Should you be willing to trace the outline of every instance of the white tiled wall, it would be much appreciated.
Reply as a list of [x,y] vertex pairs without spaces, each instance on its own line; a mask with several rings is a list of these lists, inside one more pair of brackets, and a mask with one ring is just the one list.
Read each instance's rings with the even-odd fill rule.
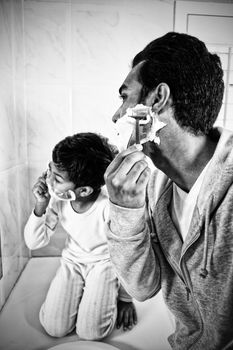
[[210,51],[218,54],[222,62],[222,66],[224,71],[224,78],[225,88],[224,99],[222,107],[215,125],[223,126],[229,129],[233,130],[233,47],[233,38],[232,34],[233,28],[233,0],[218,0],[213,2],[205,1],[184,1],[176,0],[176,5],[174,29],[177,31],[184,32],[196,36],[205,42]]
[[0,146],[0,223],[1,245],[1,256],[0,263],[3,276],[0,281],[0,309],[8,296],[8,295],[29,257],[29,253],[24,244],[22,232],[29,209],[28,182],[27,149],[27,143],[26,120],[24,100],[24,86],[23,47],[22,43],[23,39],[23,9],[21,1],[10,1],[4,0],[0,2],[0,77]]
[[[31,188],[36,179],[44,169],[50,157],[53,146],[67,135],[82,131],[94,131],[112,137],[112,128],[111,117],[120,103],[118,96],[118,89],[130,68],[131,58],[151,40],[173,29],[173,0],[46,0],[0,0],[0,7],[0,136],[0,228],[3,276],[0,280],[0,308],[4,303],[29,256],[23,240],[23,228],[33,204]],[[60,229],[51,245],[33,254],[38,255],[58,255],[65,237]]]
[[[120,103],[118,96],[118,89],[129,70],[131,61],[135,54],[154,38],[163,34],[172,29],[173,23],[173,2],[148,0],[142,1],[125,0],[49,1],[37,1],[25,0],[24,5],[25,74],[26,100],[27,133],[28,143],[29,181],[30,187],[44,169],[51,156],[52,148],[56,143],[69,134],[84,131],[99,132],[111,138],[113,134],[113,127],[111,117]],[[60,245],[62,235],[60,232],[49,247],[31,253],[35,255],[56,254]],[[32,205],[33,199],[31,195],[30,200]]]

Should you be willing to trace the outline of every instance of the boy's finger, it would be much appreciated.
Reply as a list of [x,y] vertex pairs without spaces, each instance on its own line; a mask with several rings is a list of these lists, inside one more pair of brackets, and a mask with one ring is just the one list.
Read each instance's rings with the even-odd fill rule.
[[133,314],[134,324],[137,324],[137,313],[135,308],[133,308]]
[[42,191],[42,192],[46,192],[47,190],[47,186],[45,184],[41,183],[40,183],[38,187],[38,189]]
[[125,332],[128,328],[129,322],[129,314],[127,310],[124,314],[123,325],[123,329]]
[[118,313],[117,318],[117,328],[119,329],[121,327],[123,320],[123,312],[122,311]]
[[40,195],[43,195],[48,192],[47,186],[42,183],[40,183],[34,186],[32,191],[36,194],[36,193]]
[[46,177],[41,177],[43,176],[39,177],[39,182],[41,182],[45,184],[46,184]]
[[128,325],[128,329],[131,330],[133,326],[133,311],[132,308],[129,312]]
[[46,179],[47,175],[47,170],[42,173],[42,178]]

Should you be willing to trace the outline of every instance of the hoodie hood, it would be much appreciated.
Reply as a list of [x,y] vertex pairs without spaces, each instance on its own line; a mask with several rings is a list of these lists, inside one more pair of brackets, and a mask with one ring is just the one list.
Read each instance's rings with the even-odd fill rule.
[[216,149],[208,167],[205,178],[202,184],[199,196],[198,195],[197,205],[200,215],[206,210],[207,203],[211,203],[211,212],[213,211],[225,195],[229,188],[233,182],[233,135],[232,131],[224,129],[219,127],[213,129],[211,136],[215,139],[219,139]]
[[212,130],[211,137],[218,140],[218,143],[216,149],[208,167],[205,178],[202,184],[197,201],[197,207],[200,217],[199,227],[203,226],[204,236],[204,242],[202,263],[202,267],[200,273],[200,277],[206,278],[208,274],[207,266],[208,246],[208,240],[209,226],[212,215],[226,194],[233,181],[233,132],[219,127]]

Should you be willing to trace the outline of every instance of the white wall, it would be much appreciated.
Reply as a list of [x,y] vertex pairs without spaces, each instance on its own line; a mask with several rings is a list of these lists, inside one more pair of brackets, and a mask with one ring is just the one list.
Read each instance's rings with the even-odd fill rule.
[[232,0],[227,3],[223,1],[212,3],[201,1],[180,1],[176,1],[175,20],[174,30],[181,32],[184,32],[197,37],[204,41],[211,52],[218,54],[221,60],[224,73],[225,90],[222,107],[215,125],[223,126],[229,129],[233,130],[233,34],[233,4]]
[[24,104],[24,79],[23,48],[22,44],[23,36],[23,27],[22,16],[23,10],[21,1],[6,1],[0,1],[0,101],[0,214],[1,254],[0,262],[2,266],[3,276],[0,281],[0,309],[8,296],[11,289],[28,259],[29,253],[25,246],[22,234],[29,208],[28,183],[27,146],[26,118]]
[[[129,70],[131,61],[135,54],[154,38],[173,29],[173,1],[135,0],[21,0],[1,0],[0,5],[0,116],[1,120],[0,135],[0,197],[1,201],[0,224],[3,277],[0,281],[1,308],[29,255],[23,241],[23,228],[33,204],[31,188],[37,178],[45,168],[50,157],[53,146],[67,135],[82,131],[100,132],[111,137],[112,124],[111,117],[120,103],[118,96],[118,89]],[[49,246],[33,254],[36,255],[58,255],[65,235],[60,231]]]
[[[30,187],[44,169],[51,156],[51,150],[56,143],[69,134],[84,131],[99,132],[111,138],[113,126],[111,120],[112,115],[120,103],[118,96],[118,90],[130,67],[131,60],[137,52],[145,46],[148,42],[172,29],[173,23],[173,2],[148,0],[142,1],[122,0],[52,1],[36,1],[26,0],[24,6],[25,73],[27,130],[28,140],[28,157],[30,176]],[[51,255],[59,253],[63,235],[58,233],[49,246],[36,252],[32,255]]]

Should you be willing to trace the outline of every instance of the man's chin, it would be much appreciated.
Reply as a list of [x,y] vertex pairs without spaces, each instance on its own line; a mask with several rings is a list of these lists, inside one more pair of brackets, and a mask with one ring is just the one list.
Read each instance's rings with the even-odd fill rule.
[[150,156],[150,154],[155,152],[158,148],[159,150],[158,144],[154,143],[156,142],[150,141],[146,141],[148,142],[143,143],[143,152],[148,156]]

